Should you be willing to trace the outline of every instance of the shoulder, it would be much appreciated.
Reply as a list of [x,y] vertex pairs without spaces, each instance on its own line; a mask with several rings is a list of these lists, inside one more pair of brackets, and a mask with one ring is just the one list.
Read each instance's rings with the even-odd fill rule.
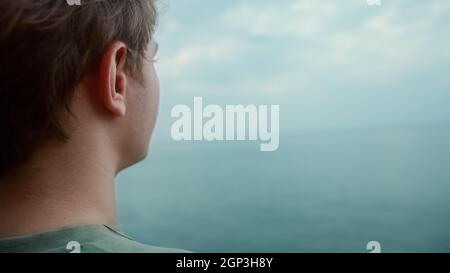
[[115,235],[103,240],[96,240],[89,242],[80,242],[80,247],[81,252],[90,253],[96,252],[99,253],[189,253],[191,252],[183,249],[171,248],[143,244],[132,239]]
[[38,252],[55,253],[190,253],[189,251],[181,249],[162,247],[142,244],[136,241],[124,234],[118,229],[100,225],[94,225],[90,226],[82,226],[58,229],[39,234],[12,238],[0,239],[0,252],[11,252],[15,253],[19,252],[26,253]]
[[92,252],[115,253],[191,253],[189,251],[182,249],[163,247],[143,244],[138,242],[126,235],[119,229],[114,228],[106,226],[102,230],[102,236],[98,236],[89,241],[83,242],[85,243],[80,242],[81,252]]

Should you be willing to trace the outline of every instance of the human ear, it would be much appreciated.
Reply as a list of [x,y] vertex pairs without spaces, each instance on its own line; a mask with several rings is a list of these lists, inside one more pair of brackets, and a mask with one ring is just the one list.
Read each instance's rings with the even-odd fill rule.
[[102,55],[100,64],[99,79],[99,86],[104,107],[111,113],[116,116],[121,117],[125,116],[126,112],[126,95],[128,86],[127,83],[127,76],[125,72],[125,68],[127,59],[127,47],[123,42],[117,41],[111,44]]

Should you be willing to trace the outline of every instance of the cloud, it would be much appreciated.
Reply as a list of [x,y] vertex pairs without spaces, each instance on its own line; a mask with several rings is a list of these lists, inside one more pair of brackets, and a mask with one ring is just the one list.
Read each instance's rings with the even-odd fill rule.
[[[450,27],[450,1],[383,1],[381,6],[368,6],[365,0],[322,0],[260,1],[236,1],[222,2],[214,9],[214,3],[208,4],[208,14],[203,17],[194,10],[181,9],[167,20],[162,31],[167,30],[162,38],[162,54],[159,69],[165,87],[169,89],[173,99],[179,94],[184,97],[188,94],[211,96],[225,100],[247,99],[281,101],[288,107],[292,107],[292,115],[303,115],[312,109],[326,109],[329,115],[339,117],[338,111],[349,111],[342,118],[353,116],[363,119],[364,115],[351,113],[352,109],[348,104],[357,105],[359,109],[374,109],[374,103],[383,101],[385,107],[398,108],[405,107],[399,103],[409,102],[409,108],[415,107],[419,109],[427,92],[417,84],[411,85],[412,81],[424,76],[438,95],[427,100],[437,103],[448,97],[445,87],[450,83],[442,69],[449,66],[450,58],[448,31]],[[405,116],[413,114],[405,112]]]
[[273,1],[260,4],[253,2],[245,2],[224,12],[221,18],[221,22],[224,26],[232,28],[250,35],[259,35],[263,36],[274,35],[287,35],[291,37],[310,37],[319,35],[325,26],[328,18],[334,16],[336,9],[336,1],[325,0],[321,1],[314,1],[309,0],[305,1],[289,1],[277,2]]
[[[322,73],[343,71],[354,76],[362,81],[370,80],[374,75],[401,76],[415,68],[415,65],[422,65],[436,61],[432,58],[441,58],[443,53],[447,57],[448,50],[441,48],[438,54],[433,55],[429,54],[429,48],[438,46],[430,42],[436,39],[430,30],[439,29],[438,20],[448,13],[448,4],[444,4],[438,1],[429,5],[421,3],[416,9],[420,9],[421,13],[414,17],[403,19],[412,9],[398,2],[385,2],[383,7],[378,9],[365,5],[361,5],[362,1],[349,1],[345,4],[335,1],[328,0],[322,1],[298,0],[287,3],[271,3],[267,5],[252,5],[247,2],[225,12],[222,19],[224,24],[240,32],[242,36],[251,35],[269,36],[294,45],[289,51],[284,51],[285,55],[277,57],[287,59],[287,63],[291,64],[296,62],[302,65],[293,65],[301,73]],[[281,70],[279,74],[274,74],[274,79],[279,78],[287,72]],[[355,13],[367,13],[359,18]],[[351,24],[341,24],[349,19]],[[278,37],[284,35],[284,40]],[[393,77],[382,77],[386,79]]]
[[[221,68],[238,69],[237,60],[246,67],[249,62],[254,62],[254,75],[249,75],[250,79],[258,76],[261,72],[255,60],[264,58],[275,62],[277,70],[271,70],[269,75],[264,75],[264,82],[276,82],[280,79],[285,79],[278,84],[286,84],[285,88],[273,88],[280,90],[292,89],[286,85],[297,86],[291,82],[297,79],[294,72],[305,74],[332,71],[344,71],[357,75],[360,80],[367,80],[381,71],[388,75],[401,74],[412,68],[415,64],[427,61],[429,44],[432,34],[427,32],[435,26],[438,17],[444,17],[450,6],[440,1],[429,4],[419,4],[422,14],[414,18],[401,21],[406,4],[395,2],[384,2],[381,8],[370,7],[360,0],[343,2],[334,0],[296,0],[279,2],[269,1],[251,1],[241,2],[224,10],[215,22],[205,25],[201,36],[193,36],[190,41],[186,41],[185,46],[170,54],[161,65],[161,69],[172,78],[184,76],[183,80],[189,80],[196,71],[200,76],[209,71],[226,72]],[[179,29],[184,24],[172,21],[167,25]],[[286,75],[291,75],[293,79],[288,79]],[[442,50],[443,55],[449,50]],[[345,25],[341,22],[351,21]],[[358,13],[366,13],[358,17]],[[244,81],[250,81],[247,76]],[[267,84],[264,89],[273,84]]]
[[221,39],[213,40],[207,43],[200,43],[186,46],[178,51],[171,57],[170,57],[166,63],[170,68],[179,73],[184,70],[190,70],[199,65],[208,65],[220,63],[223,64],[236,60],[241,57],[244,49],[243,48],[238,41],[230,39],[223,38]]

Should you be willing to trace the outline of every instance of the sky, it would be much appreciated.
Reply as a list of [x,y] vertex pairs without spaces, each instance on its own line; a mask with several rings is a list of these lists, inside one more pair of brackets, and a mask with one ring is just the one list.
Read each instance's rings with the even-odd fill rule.
[[170,111],[173,106],[179,104],[193,105],[193,96],[202,96],[206,104],[280,104],[280,125],[282,131],[289,131],[431,123],[445,123],[450,121],[450,79],[448,75],[450,64],[450,1],[438,0],[382,0],[379,6],[369,6],[365,0],[286,0],[278,1],[262,0],[192,1],[176,0],[159,0],[161,14],[156,36],[160,46],[157,67],[161,83],[161,107],[158,137],[168,137],[171,122]]

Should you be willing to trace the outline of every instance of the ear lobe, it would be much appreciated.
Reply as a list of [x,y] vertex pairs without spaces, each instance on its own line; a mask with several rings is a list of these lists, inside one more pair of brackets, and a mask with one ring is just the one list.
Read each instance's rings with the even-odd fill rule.
[[127,77],[125,72],[125,68],[127,55],[127,46],[121,42],[113,42],[103,55],[100,65],[99,82],[99,86],[104,107],[111,113],[116,116],[121,117],[125,116],[126,110]]

